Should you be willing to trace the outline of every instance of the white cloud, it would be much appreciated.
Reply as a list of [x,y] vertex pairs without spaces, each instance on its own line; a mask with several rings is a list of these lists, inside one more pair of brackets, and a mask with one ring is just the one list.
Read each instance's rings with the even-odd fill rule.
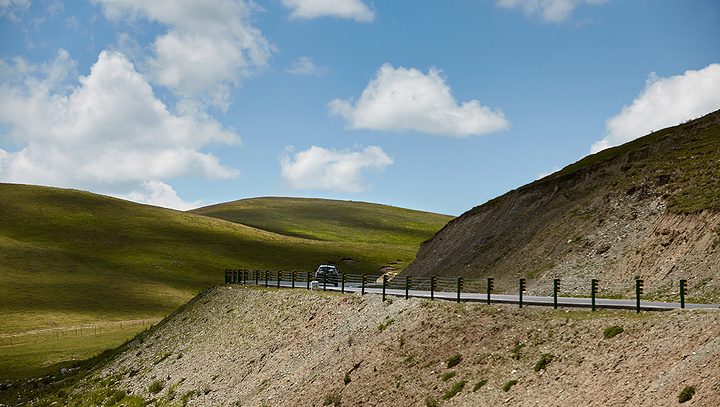
[[311,58],[305,56],[301,56],[292,64],[291,68],[285,71],[292,74],[300,75],[313,76],[322,76],[328,74],[329,70],[329,66],[321,66],[319,67],[315,65]]
[[493,110],[473,100],[458,105],[445,81],[442,71],[431,67],[427,75],[416,69],[394,68],[389,64],[384,64],[378,71],[375,78],[371,80],[354,107],[351,101],[336,99],[328,104],[330,112],[344,117],[351,128],[365,128],[375,130],[389,130],[396,131],[415,130],[426,133],[459,137],[486,134],[510,128],[510,124],[499,109]]
[[646,83],[646,87],[630,106],[624,106],[619,115],[609,118],[606,123],[608,134],[604,139],[595,143],[591,148],[592,153],[633,140],[648,134],[653,131],[676,125],[684,121],[702,116],[720,108],[720,64],[715,63],[700,70],[688,70],[684,74],[666,78],[658,78],[653,72],[649,77]]
[[515,8],[521,8],[525,14],[529,16],[540,16],[545,22],[560,23],[568,18],[575,8],[583,4],[602,4],[610,0],[498,0],[497,5],[510,9]]
[[292,9],[291,18],[310,19],[327,16],[351,19],[362,22],[368,22],[373,21],[375,16],[373,11],[365,4],[359,0],[282,0],[283,5],[288,8]]
[[25,11],[29,8],[30,4],[30,0],[0,0],[0,17],[7,16],[8,19],[12,21],[17,21],[18,18],[17,15]]
[[259,30],[250,25],[251,6],[242,1],[228,0],[93,0],[102,4],[105,15],[110,19],[128,18],[133,19],[143,17],[169,26],[168,32],[156,38],[152,48],[155,55],[148,59],[149,73],[155,83],[168,87],[181,96],[227,109],[230,103],[231,87],[240,85],[243,79],[267,68],[268,62],[274,50]]
[[231,178],[240,174],[237,170],[223,166],[213,154],[200,152],[203,147],[212,143],[239,145],[241,139],[234,133],[224,129],[220,123],[206,116],[172,115],[161,101],[156,98],[146,78],[135,70],[133,64],[121,53],[102,51],[88,76],[79,78],[79,83],[67,83],[67,77],[73,73],[75,64],[62,49],[52,63],[36,67],[17,57],[13,63],[1,62],[0,69],[9,78],[0,84],[0,123],[5,124],[8,134],[21,149],[14,152],[0,150],[0,181],[83,188],[121,196],[142,188],[149,181],[186,176],[202,176],[208,178]]
[[327,190],[339,192],[357,193],[371,188],[363,176],[362,171],[366,169],[382,171],[394,162],[380,147],[374,146],[366,147],[362,152],[339,151],[313,146],[309,149],[298,153],[291,157],[292,147],[288,147],[280,158],[282,171],[282,176],[292,189],[301,190]]
[[117,197],[141,203],[168,208],[176,209],[185,211],[202,206],[200,201],[190,203],[184,202],[170,186],[160,181],[153,180],[143,183],[139,190],[133,191],[125,196],[119,196]]

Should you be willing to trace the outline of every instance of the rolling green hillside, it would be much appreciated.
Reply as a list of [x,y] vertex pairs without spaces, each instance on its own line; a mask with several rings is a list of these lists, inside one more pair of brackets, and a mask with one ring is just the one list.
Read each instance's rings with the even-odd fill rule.
[[[263,227],[262,219],[267,219],[267,228],[278,233],[210,217],[149,206],[80,191],[0,183],[0,322],[0,333],[63,325],[157,317],[169,313],[204,288],[222,282],[222,270],[227,267],[269,270],[311,270],[319,263],[329,262],[338,264],[348,273],[374,273],[382,266],[402,260],[405,265],[412,260],[419,244],[443,226],[448,217],[373,205],[332,201],[268,199],[250,200],[255,209],[243,210],[242,214],[255,220],[254,225]],[[333,222],[329,232],[324,223],[318,228],[310,218],[312,213],[333,213]],[[298,224],[293,224],[293,213],[300,213]],[[322,209],[313,209],[313,203],[322,203]],[[275,210],[283,214],[278,217],[271,215]],[[348,219],[343,221],[343,211],[348,214]],[[359,230],[352,238],[355,224]],[[212,212],[207,208],[196,212]]]
[[315,240],[351,243],[378,244],[406,244],[417,245],[431,237],[450,220],[451,216],[423,212],[371,203],[317,199],[264,197],[243,200],[200,208],[190,212],[209,216],[288,236],[307,238]]

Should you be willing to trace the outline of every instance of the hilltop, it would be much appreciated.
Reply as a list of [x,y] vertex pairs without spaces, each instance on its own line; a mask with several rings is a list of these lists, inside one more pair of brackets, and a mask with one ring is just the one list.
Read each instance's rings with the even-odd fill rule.
[[720,167],[720,110],[699,119],[653,133],[629,143],[592,155],[553,174],[472,209],[452,221],[431,239],[422,244],[416,259],[403,273],[415,276],[462,276],[469,278],[494,277],[498,279],[551,279],[588,280],[592,278],[614,281],[628,281],[637,278],[653,281],[687,279],[694,290],[716,301],[720,295]]
[[[720,405],[720,312],[716,310],[654,313],[623,311],[556,310],[533,307],[520,309],[509,305],[459,304],[441,301],[393,298],[383,303],[378,295],[344,295],[337,293],[221,285],[204,292],[161,323],[116,350],[70,370],[57,373],[56,379],[41,379],[20,389],[27,405],[55,405],[256,406],[499,406],[503,405],[532,406],[626,405],[651,407],[676,405],[684,388],[693,387],[696,394],[685,405]],[[0,390],[0,400],[18,401],[15,388]],[[27,402],[39,394],[43,396],[34,403]]]
[[[171,313],[202,290],[222,282],[224,268],[312,271],[321,263],[338,264],[341,272],[378,274],[383,267],[405,268],[413,259],[420,242],[429,238],[452,217],[353,202],[273,199],[253,200],[256,208],[244,211],[242,215],[255,219],[266,217],[271,224],[275,219],[266,216],[266,206],[287,214],[296,210],[290,206],[305,205],[311,212],[313,204],[323,204],[321,211],[334,213],[335,222],[345,224],[341,235],[328,235],[324,226],[301,221],[294,223],[291,215],[282,221],[284,227],[298,232],[294,234],[264,229],[261,221],[251,226],[203,215],[149,206],[76,190],[0,183],[0,335],[23,335],[30,330],[49,329],[60,332],[68,328],[102,323],[161,318]],[[116,346],[121,342],[95,344],[94,350],[31,357],[33,365],[45,366],[71,359],[86,358],[103,347]],[[0,377],[16,373],[23,361],[13,362],[12,372],[6,371],[9,358],[7,351],[0,367]],[[356,224],[363,239],[351,239]],[[359,213],[366,217],[361,226],[356,220]],[[211,212],[221,206],[196,211]]]

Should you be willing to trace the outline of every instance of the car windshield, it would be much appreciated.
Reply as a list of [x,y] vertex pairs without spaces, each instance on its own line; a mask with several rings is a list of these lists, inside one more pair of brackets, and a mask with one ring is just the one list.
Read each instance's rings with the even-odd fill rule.
[[323,272],[329,272],[334,271],[334,268],[328,267],[320,267],[318,271]]

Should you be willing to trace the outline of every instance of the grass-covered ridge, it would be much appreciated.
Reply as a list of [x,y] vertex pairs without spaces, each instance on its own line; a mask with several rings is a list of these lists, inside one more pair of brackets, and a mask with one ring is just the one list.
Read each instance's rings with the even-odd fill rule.
[[[379,230],[373,234],[372,224],[364,224],[352,238],[357,207],[355,203],[334,202],[336,221],[330,230],[342,230],[341,235],[326,234],[323,239],[291,236],[207,216],[144,205],[81,191],[14,184],[0,184],[0,335],[38,329],[162,317],[170,313],[205,288],[222,283],[224,268],[311,271],[321,263],[335,263],[346,273],[377,273],[380,267],[395,263],[402,268],[413,260],[420,242],[431,237],[450,217],[372,205],[363,206],[367,219],[376,219]],[[298,236],[316,236],[322,233],[301,219],[296,226],[287,209],[278,224],[290,230],[299,230]],[[405,213],[408,232],[396,217],[392,219],[393,227],[380,227],[394,211]],[[282,211],[282,205],[269,200],[262,200],[272,209],[254,217],[273,219],[272,210]],[[342,224],[343,207],[348,215],[348,226]]]
[[192,213],[213,217],[288,236],[307,238],[315,240],[351,243],[382,244],[418,244],[430,238],[452,218],[451,216],[362,202],[301,198],[285,198],[266,197],[247,199],[196,209]]

